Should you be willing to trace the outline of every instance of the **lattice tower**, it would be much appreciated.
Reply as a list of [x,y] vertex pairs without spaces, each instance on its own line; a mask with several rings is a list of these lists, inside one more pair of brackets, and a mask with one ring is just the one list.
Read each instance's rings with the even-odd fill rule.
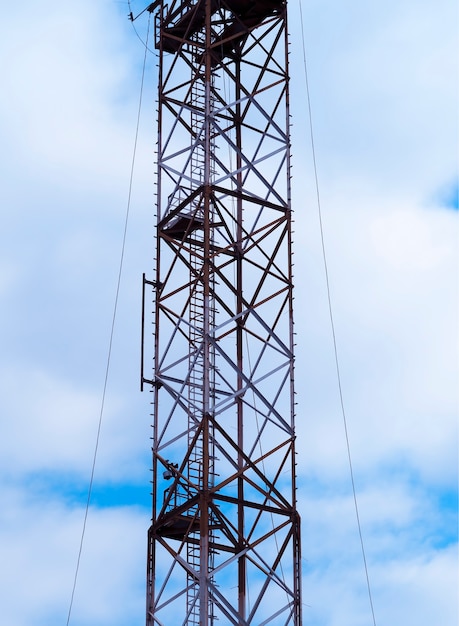
[[149,7],[155,18],[155,40],[159,55],[157,223],[155,279],[144,283],[154,287],[154,364],[151,378],[145,376],[142,365],[142,385],[150,383],[153,396],[153,509],[149,540],[147,596],[147,626],[238,624],[285,626],[301,624],[300,523],[296,505],[292,268],[287,13],[286,1],[201,0],[177,1],[155,2]]

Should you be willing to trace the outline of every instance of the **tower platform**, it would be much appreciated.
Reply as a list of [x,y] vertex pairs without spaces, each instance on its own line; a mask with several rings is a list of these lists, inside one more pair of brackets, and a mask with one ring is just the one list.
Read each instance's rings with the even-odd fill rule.
[[[232,12],[234,18],[225,20],[225,24],[216,41],[212,43],[214,63],[221,62],[223,58],[235,52],[239,45],[243,42],[250,31],[260,25],[267,17],[280,13],[285,7],[285,0],[212,0],[212,15],[224,9]],[[204,1],[194,5],[191,1],[182,3],[179,9],[166,16],[161,28],[161,38],[163,50],[172,53],[177,52],[182,45],[190,41],[193,36],[205,27],[205,16],[206,6]],[[156,42],[158,48],[160,43]]]

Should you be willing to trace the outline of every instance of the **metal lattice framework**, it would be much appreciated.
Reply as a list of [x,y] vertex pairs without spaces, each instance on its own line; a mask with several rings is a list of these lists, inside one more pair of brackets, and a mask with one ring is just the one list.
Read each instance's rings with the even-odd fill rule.
[[147,625],[208,625],[214,624],[301,625],[300,578],[300,520],[296,509],[291,234],[290,158],[288,91],[287,10],[285,1],[209,0],[181,1],[154,2],[156,47],[159,51],[158,196],[156,274],[152,284],[154,295],[154,368],[151,380],[142,373],[142,384],[150,383],[153,396],[153,519],[149,533]]

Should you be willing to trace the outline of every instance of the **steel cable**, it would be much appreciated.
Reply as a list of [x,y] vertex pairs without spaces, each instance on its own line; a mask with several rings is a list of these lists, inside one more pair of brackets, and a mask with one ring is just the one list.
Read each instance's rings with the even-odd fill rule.
[[371,588],[369,574],[361,524],[355,485],[353,465],[343,394],[337,343],[334,320],[328,267],[322,214],[319,181],[314,137],[314,133],[307,64],[304,27],[304,23],[301,0],[299,0],[299,5],[302,39],[304,69],[309,120],[309,128],[315,183],[316,197],[320,229],[322,255],[323,259],[327,294],[329,316],[333,342],[334,356],[340,403],[344,428],[348,460],[355,512],[366,579],[367,588],[373,623],[376,626],[376,622]]
[[66,624],[66,626],[69,626],[72,612],[80,565],[93,487],[97,457],[100,439],[109,374],[116,318],[119,298],[125,251],[128,226],[132,193],[133,178],[136,155],[141,113],[143,92],[148,46],[148,39],[150,24],[150,17],[148,23],[147,39],[144,45],[145,49],[141,81],[135,136],[131,166],[125,219],[121,250],[115,297],[110,332],[109,342],[103,387],[96,438],[84,516],[74,577]]

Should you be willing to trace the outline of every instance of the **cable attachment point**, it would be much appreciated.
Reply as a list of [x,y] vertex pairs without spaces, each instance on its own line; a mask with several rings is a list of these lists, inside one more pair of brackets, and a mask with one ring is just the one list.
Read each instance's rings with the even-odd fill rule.
[[[133,22],[146,12],[153,13],[159,6],[160,5],[162,0],[156,0],[156,1],[152,3],[144,9],[136,16],[134,18],[134,16],[131,10],[129,14],[128,17],[129,18],[131,22]],[[129,3],[129,8],[130,6],[130,1]]]
[[156,1],[152,3],[148,6],[147,11],[151,13],[155,11],[157,9],[161,2],[161,0],[156,0]]

